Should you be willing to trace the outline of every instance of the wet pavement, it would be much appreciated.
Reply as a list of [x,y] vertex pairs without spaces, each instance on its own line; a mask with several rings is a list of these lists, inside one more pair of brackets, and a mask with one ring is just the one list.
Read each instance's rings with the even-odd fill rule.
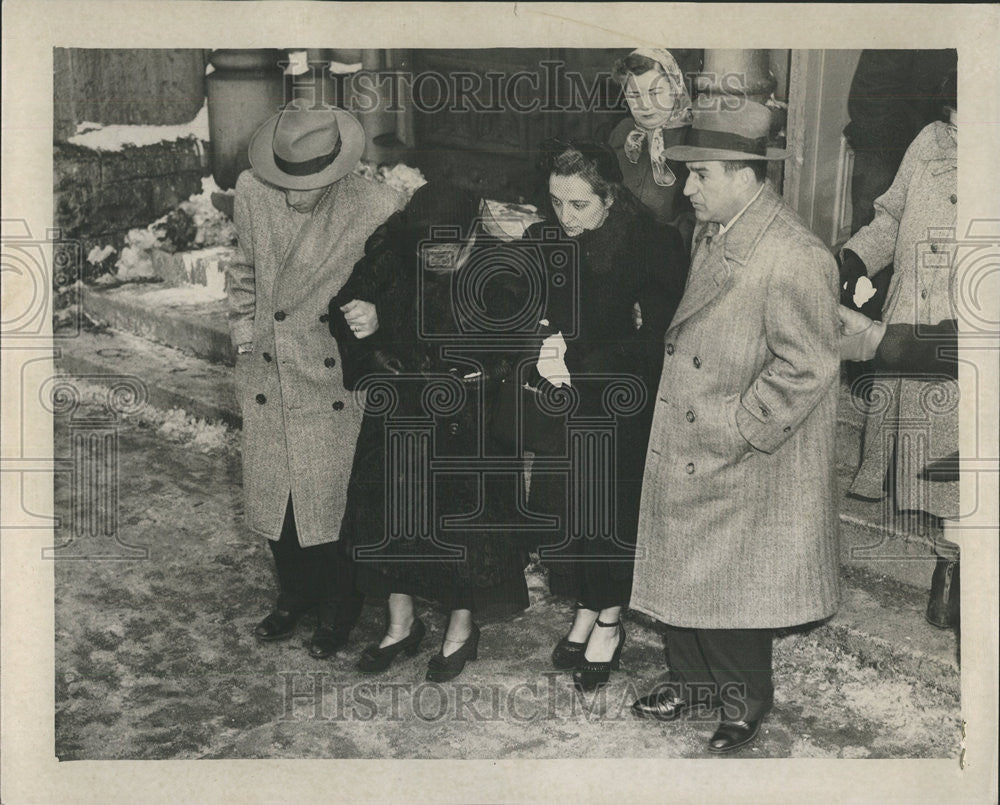
[[[275,587],[269,548],[242,528],[239,458],[234,433],[171,413],[119,419],[101,444],[110,457],[82,493],[72,479],[56,476],[56,510],[65,518],[56,563],[56,754],[61,760],[204,758],[700,758],[716,720],[701,713],[671,725],[634,719],[627,706],[663,676],[665,663],[662,639],[648,623],[630,623],[621,669],[601,694],[582,696],[573,690],[570,675],[553,671],[548,654],[571,620],[571,602],[549,596],[543,571],[529,568],[532,607],[516,619],[483,625],[479,656],[456,681],[442,686],[423,682],[426,663],[441,642],[446,616],[425,603],[419,609],[430,631],[416,658],[399,658],[385,675],[365,676],[353,669],[360,649],[381,634],[384,613],[378,605],[367,606],[349,647],[331,660],[312,660],[303,648],[311,629],[305,622],[289,641],[260,645],[250,632],[272,603]],[[957,758],[961,720],[956,696],[891,668],[866,667],[852,654],[832,649],[806,632],[780,638],[775,645],[776,704],[756,742],[737,757]],[[69,419],[56,417],[56,455],[69,458],[88,446],[79,422],[99,422],[102,407],[88,402]]]

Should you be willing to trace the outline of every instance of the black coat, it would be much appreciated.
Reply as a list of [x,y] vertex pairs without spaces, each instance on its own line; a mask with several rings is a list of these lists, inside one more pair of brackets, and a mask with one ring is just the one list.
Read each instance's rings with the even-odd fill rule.
[[[491,454],[488,433],[489,415],[496,389],[511,367],[506,350],[487,333],[468,335],[455,300],[462,297],[459,275],[500,245],[480,235],[470,258],[457,273],[429,271],[421,268],[413,239],[408,236],[404,212],[377,230],[340,297],[331,303],[331,326],[337,333],[343,359],[352,363],[351,374],[367,393],[366,410],[354,458],[341,536],[357,562],[370,562],[380,572],[396,580],[396,588],[435,591],[498,587],[522,576],[527,556],[517,540],[511,539],[522,483],[520,471],[487,474],[481,469]],[[336,304],[352,297],[376,303],[380,326],[374,335],[359,341],[336,327]],[[484,313],[500,317],[516,302],[504,282],[489,283],[481,302]]]
[[[552,295],[547,315],[552,329],[563,331],[566,342],[565,360],[578,405],[566,421],[567,431],[575,425],[593,432],[595,423],[613,426],[615,447],[613,479],[534,473],[531,485],[530,510],[559,517],[560,524],[542,537],[550,559],[596,552],[626,559],[613,565],[614,575],[631,575],[631,555],[636,537],[644,465],[654,402],[662,367],[665,332],[683,295],[689,261],[680,235],[674,227],[657,224],[629,204],[615,203],[603,225],[575,238],[579,263],[574,282],[563,285],[565,292]],[[582,529],[601,532],[597,540],[573,539],[581,521],[572,512],[574,496],[566,481],[582,491],[580,497],[591,513],[579,516],[600,518],[609,509],[596,490],[613,488],[615,518],[610,532],[597,521]],[[553,573],[572,573],[572,563],[555,561],[548,563]],[[525,238],[540,239],[552,223],[530,227]],[[633,308],[637,302],[641,310],[641,327],[636,329]],[[566,443],[559,444],[553,452],[568,456]],[[634,406],[629,401],[637,389],[640,399]],[[553,545],[563,546],[553,553]]]

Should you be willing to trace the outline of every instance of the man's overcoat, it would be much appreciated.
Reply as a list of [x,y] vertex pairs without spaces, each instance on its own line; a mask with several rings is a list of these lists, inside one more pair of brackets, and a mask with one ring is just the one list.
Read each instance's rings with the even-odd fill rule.
[[333,184],[310,215],[298,213],[287,206],[283,192],[245,171],[237,181],[234,216],[239,246],[228,270],[231,332],[234,344],[253,342],[253,353],[239,356],[235,372],[236,392],[243,416],[243,473],[246,519],[251,531],[273,540],[279,539],[288,496],[292,494],[299,541],[303,548],[338,540],[354,452],[365,402],[344,389],[338,350],[327,325],[327,308],[363,254],[365,241],[388,216],[402,206],[403,199],[390,187],[350,174]]
[[835,430],[839,364],[838,275],[832,255],[768,186],[722,236],[716,223],[698,228],[685,294],[665,336],[665,353],[644,474],[632,607],[674,626],[705,628],[774,628],[814,621],[831,615],[838,605],[838,491],[836,477]]

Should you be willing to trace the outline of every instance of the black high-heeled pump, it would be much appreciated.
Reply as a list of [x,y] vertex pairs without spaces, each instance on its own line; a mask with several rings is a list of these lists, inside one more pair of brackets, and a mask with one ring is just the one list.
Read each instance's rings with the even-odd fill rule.
[[615,627],[619,629],[620,634],[618,644],[610,661],[602,662],[587,661],[584,656],[574,672],[573,679],[575,688],[582,692],[589,692],[597,689],[607,684],[612,670],[619,670],[621,653],[626,638],[626,634],[619,621],[612,623],[605,623],[597,619],[596,626],[608,628]]
[[415,618],[408,636],[397,642],[381,648],[375,643],[365,648],[358,661],[358,670],[367,673],[374,673],[386,670],[395,658],[402,652],[410,656],[415,655],[419,649],[419,645],[426,633],[426,628],[420,618]]
[[442,683],[449,681],[457,677],[465,667],[466,662],[473,661],[478,658],[478,644],[480,636],[480,631],[477,625],[473,623],[470,635],[462,646],[457,651],[445,657],[441,651],[430,659],[426,676],[427,681]]
[[[568,636],[564,636],[558,642],[551,655],[553,666],[560,670],[571,670],[576,668],[583,660],[587,642],[578,642],[569,640]],[[575,606],[577,610],[582,609],[583,605],[578,602]]]

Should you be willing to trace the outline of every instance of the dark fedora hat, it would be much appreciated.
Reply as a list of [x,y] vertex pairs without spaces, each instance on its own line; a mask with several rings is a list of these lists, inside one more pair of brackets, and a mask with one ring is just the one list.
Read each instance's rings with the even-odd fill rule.
[[360,122],[348,112],[337,108],[309,109],[301,99],[296,99],[262,125],[251,138],[248,151],[249,160],[254,171],[260,178],[280,188],[292,190],[310,190],[325,187],[343,177],[355,167],[360,159],[365,145],[365,136]]
[[717,108],[708,110],[694,109],[692,126],[687,134],[686,144],[667,147],[664,152],[668,159],[682,162],[703,161],[752,160],[782,160],[789,156],[787,150],[768,148],[767,143],[771,120],[771,110],[767,107],[754,101],[745,101],[736,109]]

